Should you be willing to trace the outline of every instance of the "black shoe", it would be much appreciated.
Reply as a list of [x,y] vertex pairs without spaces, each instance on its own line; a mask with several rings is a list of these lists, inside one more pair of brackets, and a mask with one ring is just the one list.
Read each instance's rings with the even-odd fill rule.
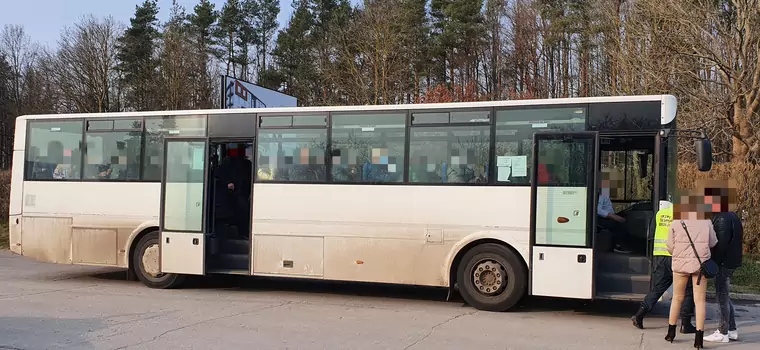
[[694,347],[698,349],[700,349],[704,347],[703,345],[704,331],[702,330],[696,330],[695,333]]
[[666,336],[665,335],[665,340],[670,342],[672,343],[675,337],[676,333],[676,325],[668,325],[668,332]]
[[696,332],[697,330],[695,326],[691,324],[691,323],[690,319],[689,321],[682,321],[680,329],[680,333],[685,334],[692,334]]
[[640,329],[643,329],[643,319],[646,314],[646,310],[642,307],[641,306],[635,315],[631,317],[631,320],[634,326]]

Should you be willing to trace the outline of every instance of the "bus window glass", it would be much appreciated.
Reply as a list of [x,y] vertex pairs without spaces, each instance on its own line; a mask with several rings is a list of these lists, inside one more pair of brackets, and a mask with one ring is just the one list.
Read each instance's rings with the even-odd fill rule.
[[450,114],[450,123],[484,123],[490,121],[490,111],[452,111]]
[[496,112],[496,149],[494,163],[496,167],[496,182],[503,183],[526,185],[530,184],[532,157],[532,144],[533,134],[538,131],[553,131],[558,132],[585,131],[586,111],[585,107],[574,107],[562,108],[542,108],[501,110]]
[[139,180],[142,133],[139,131],[113,131],[109,132],[94,132],[86,134],[86,140],[84,174],[84,179],[113,180]]
[[332,173],[333,181],[338,182],[368,183],[379,182],[403,182],[404,162],[405,128],[406,114],[364,114],[362,115],[332,115]]
[[326,171],[325,156],[327,136],[327,129],[260,129],[258,137],[258,151],[256,180],[261,181],[316,182],[323,182],[326,178]]
[[622,210],[634,202],[652,199],[654,181],[653,170],[653,155],[650,153],[646,155],[647,176],[642,176],[640,163],[641,161],[639,154],[644,153],[644,150],[602,150],[600,159],[601,167],[612,174],[617,179],[622,180],[623,188],[610,188],[610,199],[617,202],[613,204],[616,211]]
[[539,169],[544,168],[547,172],[546,180],[539,179],[539,186],[545,186],[547,185],[554,186],[582,187],[587,186],[591,162],[588,149],[591,147],[591,141],[587,141],[563,142],[563,140],[541,140],[538,155],[538,163]]
[[466,126],[412,127],[410,138],[410,148],[409,181],[415,183],[487,183],[490,136],[490,128],[486,125],[480,126]]
[[164,138],[167,136],[206,136],[206,115],[200,116],[186,116],[151,118],[145,118],[145,143],[143,169],[143,180],[150,181],[161,181],[163,156]]
[[412,125],[425,124],[449,124],[449,112],[431,112],[429,113],[412,113]]
[[79,180],[81,175],[81,150],[83,127],[83,121],[30,121],[26,151],[26,180]]
[[322,115],[308,116],[310,115],[303,115],[299,116],[293,116],[293,126],[319,126],[323,127],[327,126],[327,120],[326,116]]
[[292,116],[270,116],[266,117],[261,117],[260,127],[288,127],[292,126],[292,122],[293,118]]

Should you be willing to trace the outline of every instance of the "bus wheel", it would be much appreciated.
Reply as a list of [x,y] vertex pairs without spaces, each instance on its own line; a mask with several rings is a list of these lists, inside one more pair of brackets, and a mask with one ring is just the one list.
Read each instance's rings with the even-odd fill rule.
[[509,309],[519,302],[525,293],[527,284],[527,274],[519,257],[507,248],[499,244],[485,243],[474,247],[465,253],[457,269],[457,280],[460,287],[460,292],[465,301],[470,305],[480,310],[501,312]]
[[185,281],[185,276],[177,274],[165,274],[160,272],[159,234],[156,230],[147,234],[140,239],[132,255],[132,265],[137,276],[142,283],[151,288],[163,289],[174,288],[179,286]]

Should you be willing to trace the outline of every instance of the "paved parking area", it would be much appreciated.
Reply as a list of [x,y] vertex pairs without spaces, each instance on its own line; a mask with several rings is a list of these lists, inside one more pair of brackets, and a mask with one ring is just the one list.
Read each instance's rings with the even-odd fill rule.
[[[515,312],[501,313],[479,312],[456,301],[445,302],[446,291],[417,288],[249,279],[213,279],[182,290],[152,290],[137,282],[124,281],[124,273],[109,269],[39,263],[0,250],[0,349],[376,349],[690,349],[693,339],[679,334],[674,344],[665,343],[667,305],[658,307],[656,315],[646,319],[644,332],[633,328],[628,318],[637,307],[628,303],[596,303],[590,306],[580,302],[529,300]],[[746,304],[737,308],[741,341],[728,344],[707,344],[711,348],[756,349],[760,348],[760,305]],[[714,330],[715,322],[710,320],[708,331]],[[708,315],[715,316],[713,305]]]

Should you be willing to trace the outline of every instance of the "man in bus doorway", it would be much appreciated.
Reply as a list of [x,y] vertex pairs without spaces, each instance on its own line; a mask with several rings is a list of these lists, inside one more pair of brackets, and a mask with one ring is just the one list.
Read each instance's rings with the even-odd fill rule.
[[625,219],[615,213],[610,197],[610,192],[611,188],[620,189],[624,186],[617,186],[619,181],[612,176],[611,172],[606,170],[601,172],[602,180],[600,185],[597,212],[597,221],[598,225],[609,231],[613,235],[612,239],[614,243],[614,251],[620,253],[631,253],[627,246],[627,234],[625,226]]
[[[673,209],[671,205],[666,205],[657,212],[656,217],[656,224],[653,249],[654,268],[653,272],[651,288],[641,303],[639,310],[631,319],[635,327],[643,330],[643,319],[654,307],[661,297],[673,283],[672,260],[672,255],[668,252],[667,245],[668,233],[672,221],[673,213]],[[684,334],[696,333],[696,328],[692,325],[691,320],[695,310],[691,284],[691,280],[689,280],[685,292],[685,298],[681,310],[681,316],[682,322],[680,332]]]

